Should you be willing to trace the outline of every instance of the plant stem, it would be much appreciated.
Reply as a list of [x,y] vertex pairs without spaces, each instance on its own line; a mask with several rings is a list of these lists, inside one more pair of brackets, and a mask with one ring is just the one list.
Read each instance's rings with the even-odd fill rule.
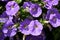
[[23,35],[23,40],[25,40],[26,35]]

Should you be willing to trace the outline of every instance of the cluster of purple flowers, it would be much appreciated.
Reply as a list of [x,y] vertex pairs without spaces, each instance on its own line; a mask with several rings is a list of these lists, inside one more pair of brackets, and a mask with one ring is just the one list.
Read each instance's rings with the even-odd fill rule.
[[[19,28],[20,32],[26,35],[30,35],[29,34],[36,36],[40,35],[43,28],[42,24],[37,20],[33,20],[25,19],[24,21],[20,23],[20,27]],[[27,23],[27,21],[28,21],[28,22]]]
[[0,21],[4,23],[2,27],[2,32],[3,32],[5,37],[8,37],[6,36],[11,37],[15,35],[16,35],[17,31],[17,29],[15,23],[11,20],[15,19],[12,17],[15,16],[19,9],[20,9],[18,4],[14,1],[11,1],[7,3],[5,7],[6,7],[6,11],[3,12],[2,15],[0,15],[1,20]]
[[39,17],[41,15],[42,11],[41,7],[37,4],[34,4],[30,2],[24,2],[23,7],[23,8],[27,9],[30,14],[34,17]]
[[[14,37],[12,36],[16,35],[17,31],[18,28],[19,32],[20,32],[25,35],[30,35],[37,36],[41,35],[43,29],[43,25],[38,19],[34,19],[35,18],[41,17],[39,16],[42,14],[42,10],[41,6],[36,3],[28,2],[24,2],[23,7],[23,8],[27,10],[33,18],[33,19],[30,19],[27,18],[22,21],[19,22],[18,20],[19,23],[19,27],[16,27],[16,23],[12,21],[16,20],[14,18],[14,17],[18,17],[16,16],[18,13],[18,12],[20,9],[19,5],[14,1],[10,1],[6,4],[5,8],[7,9],[1,14],[3,15],[0,15],[0,19],[1,17],[0,22],[3,22],[4,23],[1,30],[0,31],[3,31],[0,33],[3,34],[1,33],[5,34],[3,36],[5,37],[9,36],[7,37]],[[52,26],[56,28],[56,27],[60,26],[60,15],[57,9],[52,7],[55,5],[57,5],[59,0],[55,1],[57,0],[42,0],[43,3],[44,1],[44,7],[48,9],[46,17],[45,16],[46,21],[48,21]],[[0,40],[3,40],[3,38],[1,35],[0,39],[2,37],[2,39]],[[32,40],[34,40],[33,37]],[[43,40],[42,38],[41,40]],[[17,20],[19,19],[16,19]],[[28,40],[29,40],[29,39],[28,38]],[[39,40],[39,39],[38,38],[38,40]]]

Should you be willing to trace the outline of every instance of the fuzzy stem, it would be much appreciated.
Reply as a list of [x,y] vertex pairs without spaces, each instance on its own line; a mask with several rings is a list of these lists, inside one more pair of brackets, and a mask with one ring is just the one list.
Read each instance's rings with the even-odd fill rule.
[[23,40],[25,40],[26,35],[23,35]]

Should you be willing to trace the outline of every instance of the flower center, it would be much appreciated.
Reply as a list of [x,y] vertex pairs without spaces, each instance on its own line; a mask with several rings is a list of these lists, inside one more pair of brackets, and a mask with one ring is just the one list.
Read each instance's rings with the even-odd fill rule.
[[13,27],[9,26],[8,29],[11,29]]
[[33,11],[36,11],[36,8],[32,8]]
[[24,28],[27,28],[27,24],[26,25],[25,23]]
[[35,24],[35,26],[33,27],[37,28],[39,27]]
[[53,10],[52,9],[51,14],[54,14]]
[[13,4],[11,7],[12,8],[14,8]]
[[56,22],[56,18],[54,16],[53,21]]

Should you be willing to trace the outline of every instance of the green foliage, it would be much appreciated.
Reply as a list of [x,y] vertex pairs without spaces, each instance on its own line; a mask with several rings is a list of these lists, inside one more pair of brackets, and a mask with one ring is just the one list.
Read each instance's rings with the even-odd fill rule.
[[16,1],[18,4],[22,2],[22,0],[13,0]]
[[0,30],[2,28],[3,24],[4,23],[0,23]]
[[54,28],[52,32],[54,36],[54,40],[60,40],[60,27],[59,27],[55,29]]

